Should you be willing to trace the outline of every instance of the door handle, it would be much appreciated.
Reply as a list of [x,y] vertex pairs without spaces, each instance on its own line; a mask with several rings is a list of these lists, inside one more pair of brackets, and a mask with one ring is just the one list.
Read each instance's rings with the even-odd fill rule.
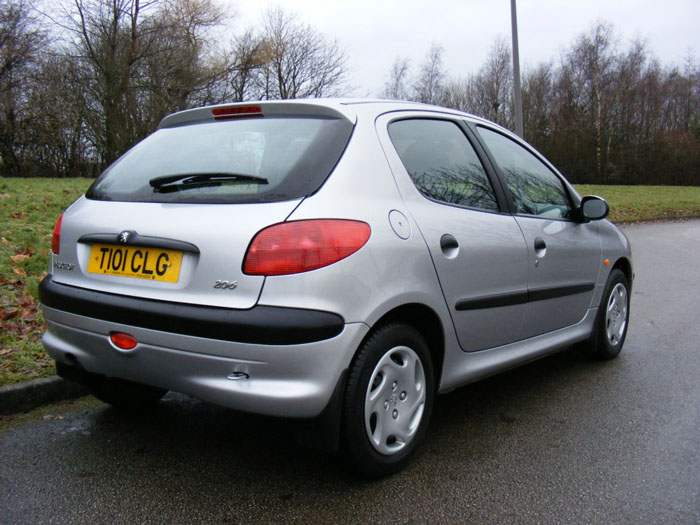
[[451,259],[455,258],[459,251],[459,246],[458,242],[456,238],[450,234],[443,234],[440,239],[440,247],[443,254],[446,258]]
[[534,243],[535,254],[537,258],[542,258],[545,256],[546,252],[546,244],[545,242],[542,238],[539,237],[535,238]]

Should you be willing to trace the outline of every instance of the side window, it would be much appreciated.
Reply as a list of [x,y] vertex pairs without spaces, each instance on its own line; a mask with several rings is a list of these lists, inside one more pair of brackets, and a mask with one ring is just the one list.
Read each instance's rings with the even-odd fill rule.
[[459,126],[453,122],[445,120],[417,119],[395,121],[389,125],[388,130],[391,140],[405,167],[418,190],[427,197],[437,201],[461,206],[486,210],[497,210],[498,206],[492,186],[473,148]]
[[571,218],[571,206],[562,181],[543,163],[529,151],[512,140],[492,130],[478,126],[479,132],[501,170],[507,186],[513,197],[517,213],[559,219]]

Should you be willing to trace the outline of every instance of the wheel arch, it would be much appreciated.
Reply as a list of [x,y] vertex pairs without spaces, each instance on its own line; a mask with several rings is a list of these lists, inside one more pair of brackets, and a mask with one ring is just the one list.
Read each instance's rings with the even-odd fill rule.
[[438,315],[432,308],[420,303],[410,303],[393,308],[378,319],[373,325],[357,349],[361,348],[364,343],[374,332],[378,328],[386,324],[394,322],[404,322],[414,327],[424,338],[428,346],[433,364],[435,390],[439,392],[445,353],[445,337],[443,325]]
[[627,279],[630,289],[631,289],[633,281],[633,273],[631,263],[627,257],[621,257],[616,261],[611,270],[611,272],[616,269],[620,269],[625,275]]

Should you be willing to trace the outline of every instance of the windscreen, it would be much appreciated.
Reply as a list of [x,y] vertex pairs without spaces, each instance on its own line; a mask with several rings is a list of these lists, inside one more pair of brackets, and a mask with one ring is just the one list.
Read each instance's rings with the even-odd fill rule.
[[261,117],[191,124],[160,129],[133,147],[103,172],[86,194],[88,199],[139,202],[241,203],[275,202],[300,198],[315,192],[330,174],[343,152],[352,132],[352,123],[343,119],[300,117],[271,118]]

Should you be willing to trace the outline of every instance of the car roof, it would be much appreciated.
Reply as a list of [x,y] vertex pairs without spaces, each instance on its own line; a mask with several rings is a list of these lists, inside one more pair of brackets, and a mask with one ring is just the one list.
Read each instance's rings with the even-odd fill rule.
[[163,128],[217,120],[212,113],[217,109],[233,108],[242,109],[250,108],[251,116],[258,112],[268,116],[313,116],[331,118],[344,118],[355,124],[359,115],[372,119],[382,114],[401,111],[422,111],[447,114],[485,123],[494,124],[475,115],[452,109],[418,102],[377,99],[347,98],[320,98],[318,99],[301,99],[241,102],[200,107],[186,110],[171,114],[162,119],[158,127]]

